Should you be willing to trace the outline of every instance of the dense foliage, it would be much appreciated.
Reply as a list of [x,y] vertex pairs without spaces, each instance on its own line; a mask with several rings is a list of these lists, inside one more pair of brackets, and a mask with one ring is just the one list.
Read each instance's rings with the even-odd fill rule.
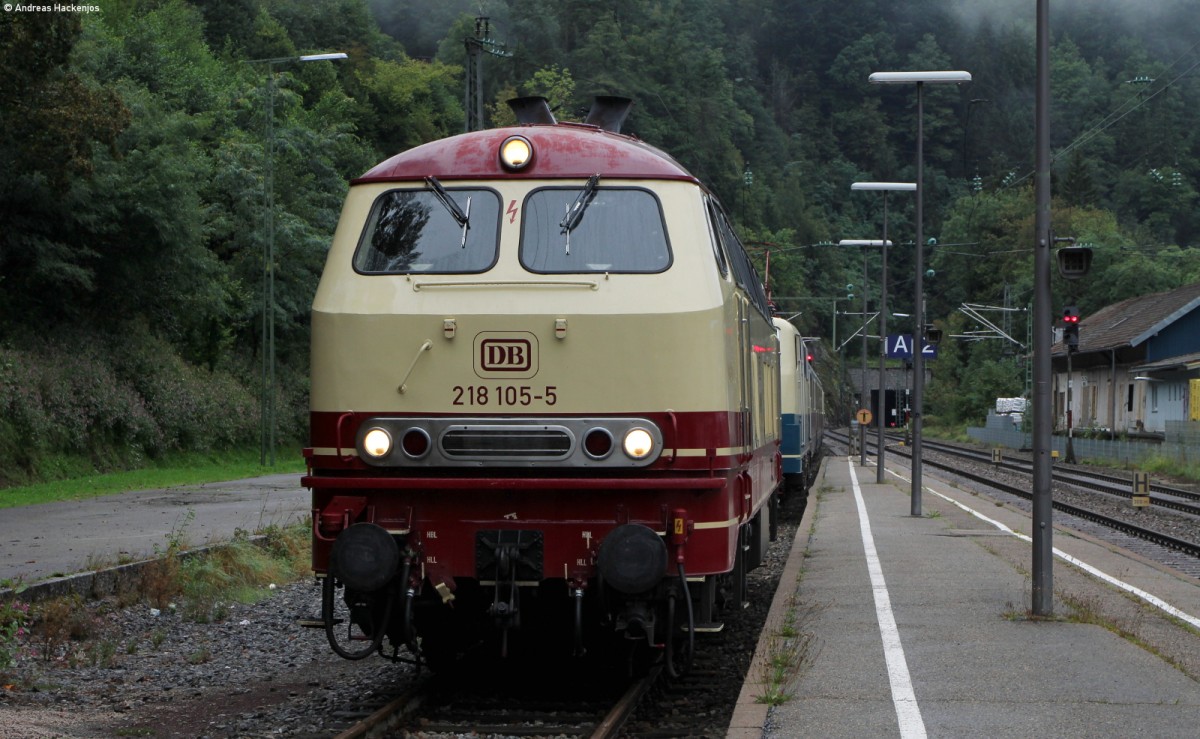
[[[99,12],[5,12],[0,21],[0,363],[0,450],[11,463],[2,476],[17,480],[49,453],[91,454],[100,466],[128,463],[170,449],[254,443],[258,433],[264,273],[274,273],[281,436],[304,437],[308,307],[349,178],[393,152],[462,130],[466,40],[483,14],[504,55],[483,55],[487,117],[494,126],[509,121],[503,100],[516,94],[547,95],[561,120],[578,118],[593,94],[622,94],[636,100],[627,130],[671,152],[721,196],[763,268],[769,251],[771,291],[807,334],[844,340],[855,328],[862,293],[863,260],[877,292],[879,254],[822,245],[843,238],[878,238],[883,224],[880,195],[849,191],[854,180],[911,181],[915,178],[915,95],[911,87],[875,87],[866,80],[873,70],[966,69],[975,77],[970,85],[929,87],[925,96],[925,234],[938,242],[929,252],[928,313],[950,335],[977,331],[961,304],[1028,307],[1032,289],[1033,3],[980,0],[617,0],[600,3],[577,0],[329,0],[93,0]],[[1194,71],[1200,52],[1187,34],[1200,25],[1200,8],[1185,0],[1131,4],[1112,0],[1052,0],[1054,232],[1097,245],[1096,265],[1088,281],[1055,284],[1056,302],[1077,301],[1085,314],[1123,297],[1200,280],[1199,134],[1191,119],[1200,99]],[[993,339],[945,342],[927,395],[930,412],[947,420],[978,418],[994,396],[1021,394],[1025,380],[1020,345]],[[896,192],[889,201],[891,308],[910,314],[914,234],[912,196]],[[274,177],[274,261],[266,265],[265,182],[268,160]],[[1016,340],[1026,341],[1027,313],[996,314]],[[264,62],[324,51],[345,51],[344,61]],[[274,145],[270,160],[266,122],[270,106]],[[859,285],[854,302],[845,300],[847,283]]]

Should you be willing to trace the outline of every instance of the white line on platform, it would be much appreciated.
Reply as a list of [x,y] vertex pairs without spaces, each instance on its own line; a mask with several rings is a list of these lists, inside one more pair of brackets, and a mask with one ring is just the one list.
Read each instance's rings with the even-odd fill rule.
[[898,630],[890,603],[890,598],[873,538],[865,504],[856,474],[853,460],[849,460],[850,475],[860,522],[860,527],[882,640],[894,705],[902,737],[914,739],[926,738],[926,731],[912,684]]
[[[1137,597],[1169,614],[1200,629],[1200,618],[1187,613],[1152,594],[1106,573],[1091,565],[1057,548],[1053,548],[1053,553],[1059,558],[1080,568],[1096,577]],[[1032,543],[1031,537],[1016,531],[1004,524],[991,518],[950,497],[928,487],[923,487],[923,489],[955,505],[965,511],[1005,532],[1010,534],[1024,541]],[[911,482],[897,473],[896,477]]]

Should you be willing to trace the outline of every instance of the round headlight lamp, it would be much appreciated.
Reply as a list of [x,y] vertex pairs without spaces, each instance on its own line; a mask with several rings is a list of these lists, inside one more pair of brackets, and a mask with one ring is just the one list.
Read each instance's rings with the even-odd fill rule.
[[632,459],[639,460],[647,458],[654,450],[654,439],[648,430],[636,426],[625,433],[622,444],[625,454]]
[[502,143],[500,149],[500,160],[505,168],[511,170],[519,170],[525,167],[532,159],[532,143],[523,136],[515,135],[507,138]]
[[367,431],[363,438],[362,447],[365,454],[375,459],[379,459],[388,455],[392,449],[393,441],[391,434],[383,428],[376,427]]

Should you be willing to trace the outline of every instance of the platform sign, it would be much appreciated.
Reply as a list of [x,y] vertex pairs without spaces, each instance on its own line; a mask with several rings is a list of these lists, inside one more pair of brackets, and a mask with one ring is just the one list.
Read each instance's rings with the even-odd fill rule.
[[1135,471],[1133,479],[1133,493],[1131,502],[1134,507],[1146,507],[1150,505],[1148,473],[1143,471]]
[[[914,342],[911,334],[891,334],[887,336],[886,353],[887,358],[894,358],[911,359],[913,355]],[[927,359],[937,359],[937,345],[925,343],[922,350],[923,357]]]
[[873,416],[870,410],[866,409],[859,409],[856,414],[856,419],[861,426],[868,426],[872,422]]

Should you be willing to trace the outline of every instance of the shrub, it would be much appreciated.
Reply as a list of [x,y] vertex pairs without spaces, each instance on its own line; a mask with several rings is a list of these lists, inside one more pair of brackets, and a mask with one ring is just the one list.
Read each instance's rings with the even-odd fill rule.
[[[258,438],[258,404],[253,377],[246,382],[228,368],[199,367],[186,363],[169,343],[134,325],[104,336],[28,336],[0,346],[0,454],[11,463],[0,472],[0,485],[58,477],[55,468],[66,455],[89,461],[89,471],[142,466],[146,458],[157,458],[170,451],[207,452],[251,444]],[[303,390],[291,391],[276,403],[289,411],[287,421],[280,424],[282,438],[297,438],[305,429],[294,421],[294,407],[303,404]]]

